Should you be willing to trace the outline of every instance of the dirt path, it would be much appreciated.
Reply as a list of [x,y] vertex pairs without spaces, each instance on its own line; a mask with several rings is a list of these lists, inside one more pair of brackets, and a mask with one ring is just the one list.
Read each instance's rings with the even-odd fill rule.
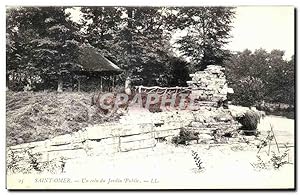
[[269,130],[271,129],[270,125],[272,126],[276,137],[278,142],[281,143],[288,143],[293,145],[294,143],[294,120],[283,117],[277,116],[266,116],[261,122],[258,127],[259,130],[264,134],[266,134],[268,130]]

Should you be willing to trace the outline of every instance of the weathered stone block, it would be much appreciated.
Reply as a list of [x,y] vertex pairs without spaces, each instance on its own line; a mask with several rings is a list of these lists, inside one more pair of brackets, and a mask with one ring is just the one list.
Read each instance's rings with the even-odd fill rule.
[[198,122],[194,121],[192,122],[191,122],[190,126],[193,127],[202,128],[207,126],[202,122]]
[[91,148],[93,149],[86,150],[86,154],[89,156],[95,156],[106,155],[113,154],[119,152],[120,152],[120,148],[119,145],[115,144],[114,145],[106,146],[107,147],[95,148]]
[[213,131],[217,130],[217,128],[203,128],[191,127],[186,128],[191,131],[197,132],[203,134],[209,134],[209,135],[213,133]]
[[142,140],[130,142],[125,143],[121,143],[120,148],[122,152],[124,152],[134,150],[146,148],[150,148],[155,146],[157,142],[154,138],[152,139]]
[[129,142],[141,140],[151,139],[154,138],[154,132],[149,132],[151,133],[144,133],[136,135],[126,136],[120,137],[120,143],[124,143]]
[[50,146],[47,148],[45,148],[46,150],[50,152],[51,151],[69,150],[84,149],[84,145],[82,143],[78,143],[78,142],[76,143],[72,143],[63,145],[55,146]]
[[208,134],[199,134],[198,136],[200,141],[201,140],[209,140],[213,139],[213,136],[212,136]]
[[71,143],[73,141],[72,138],[71,134],[65,134],[67,135],[63,135],[55,137],[51,139],[50,140],[50,145],[65,145]]
[[65,159],[82,158],[86,157],[87,155],[84,149],[78,149],[74,150],[67,150],[55,151],[49,152],[47,153],[48,157],[48,160],[59,159],[63,158]]
[[155,127],[154,126],[154,130],[155,132],[169,130],[179,129],[184,126],[182,124],[180,121],[173,122],[175,121],[169,121],[168,123],[161,126]]
[[112,137],[108,138],[105,138],[97,141],[104,145],[117,144],[120,142],[120,138],[118,137]]
[[90,127],[86,129],[87,135],[87,139],[101,139],[106,138],[113,137],[121,130],[121,126],[117,124],[104,124],[102,125],[98,125],[91,127]]
[[112,132],[112,135],[115,136],[120,136],[131,135],[144,133],[153,132],[153,124],[149,123],[144,123],[142,124],[133,124],[123,125],[118,131]]
[[87,139],[87,131],[81,131],[80,129],[80,131],[72,133],[71,136],[72,142],[82,142]]
[[96,141],[87,140],[84,144],[84,149],[89,156],[94,155],[108,154],[115,153],[119,151],[119,141],[118,143],[106,144],[102,142],[100,141],[102,140]]
[[158,138],[172,136],[177,136],[179,134],[180,130],[181,129],[172,129],[172,130],[156,131],[155,134],[155,138]]

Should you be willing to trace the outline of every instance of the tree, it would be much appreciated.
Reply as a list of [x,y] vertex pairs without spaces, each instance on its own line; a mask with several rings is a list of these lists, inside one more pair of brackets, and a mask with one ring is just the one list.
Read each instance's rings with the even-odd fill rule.
[[166,20],[168,16],[162,14],[164,8],[152,7],[145,7],[141,8],[131,7],[126,7],[125,27],[120,32],[120,39],[121,45],[125,50],[125,69],[131,77],[133,77],[136,82],[140,84],[149,85],[166,84],[162,78],[166,71],[166,62],[168,58],[171,47],[169,43],[170,37],[167,31],[167,25]]
[[235,94],[232,94],[232,97],[235,103],[244,106],[250,107],[256,105],[259,101],[263,100],[265,93],[264,89],[265,87],[263,81],[259,78],[251,76],[247,76],[239,80],[236,80],[233,86]]
[[86,42],[97,48],[101,51],[103,55],[116,63],[120,63],[119,58],[117,58],[116,51],[120,50],[120,48],[116,38],[122,26],[123,21],[122,16],[124,9],[119,7],[81,7],[82,17],[81,21],[81,26]]
[[38,36],[39,37],[31,42],[34,44],[33,56],[39,60],[35,63],[42,67],[40,70],[43,70],[43,80],[54,84],[58,80],[58,91],[62,86],[62,80],[64,76],[71,76],[72,71],[81,69],[81,67],[78,63],[79,42],[81,41],[80,37],[78,33],[78,28],[72,21],[68,19],[68,15],[65,11],[66,7],[40,7],[39,18],[31,18],[37,23],[33,25]]
[[284,52],[279,50],[273,50],[270,52],[269,63],[269,73],[266,77],[268,81],[268,90],[267,92],[271,102],[278,102],[285,103],[290,105],[294,105],[294,95],[295,97],[294,90],[295,86],[294,83],[295,79],[294,64],[294,56],[292,56],[291,60],[288,61],[284,59]]
[[189,63],[188,63],[182,59],[181,59],[177,57],[174,57],[169,59],[169,79],[168,77],[169,82],[168,85],[171,86],[187,86],[187,84],[186,82],[191,79],[189,76],[189,68],[188,70]]
[[[173,78],[169,75],[173,66],[170,62],[173,58],[172,48],[170,44],[172,25],[176,19],[173,8],[155,7],[82,7],[81,12],[83,17],[81,21],[77,23],[71,20],[66,10],[69,7],[18,7],[10,9],[7,14],[7,60],[8,64],[7,68],[8,78],[17,82],[21,91],[28,83],[37,90],[42,89],[55,89],[57,85],[57,81],[61,81],[63,77],[69,76],[72,79],[72,70],[76,70],[81,68],[77,62],[78,52],[78,46],[80,43],[87,42],[101,51],[103,55],[125,70],[126,74],[122,75],[124,80],[129,75],[137,85],[168,85],[170,81],[166,78]],[[179,68],[177,64],[175,68]]]
[[185,8],[177,8],[179,11],[177,15],[178,18],[176,23],[178,26],[178,28],[187,32],[182,38],[177,41],[177,44],[179,44],[179,51],[186,57],[190,59],[194,65],[194,70],[201,70],[205,69],[207,65],[212,64],[217,64],[222,65],[224,60],[228,58],[230,53],[224,47],[229,41],[230,35],[229,33],[232,27],[231,23],[235,13],[232,7],[207,7],[191,8],[187,7]]
[[[55,88],[57,81],[61,81],[61,78],[64,74],[69,75],[72,70],[81,69],[77,62],[78,50],[78,42],[80,38],[76,24],[69,20],[64,7],[18,7],[9,12],[7,16],[8,29],[13,29],[17,32],[8,38],[9,42],[13,43],[16,47],[7,47],[8,59],[8,66],[9,70],[13,66],[9,63],[15,64],[18,68],[18,74],[25,75],[27,82],[37,89]],[[9,52],[10,48],[14,48],[14,52],[18,54],[21,58],[25,60],[17,64],[12,62],[10,59],[14,58],[16,54]],[[11,35],[11,30],[7,32]]]
[[289,105],[295,106],[295,82],[296,78],[295,65],[295,59],[294,55],[293,55],[290,60],[287,64],[287,68],[284,73],[285,77],[286,80],[287,78],[286,87],[287,85],[286,91],[287,89],[286,98],[286,103],[287,101]]
[[32,72],[34,72],[34,66],[31,62],[30,57],[31,53],[31,49],[30,43],[34,36],[34,31],[31,29],[27,29],[23,27],[29,23],[24,18],[31,17],[35,10],[37,9],[33,8],[27,8],[26,10],[21,8],[7,8],[6,27],[6,79],[8,88],[18,90],[22,90],[24,86],[28,83],[29,78]]
[[293,58],[288,61],[284,59],[284,51],[276,50],[269,52],[263,49],[258,49],[253,52],[246,50],[233,54],[231,58],[225,62],[226,70],[226,74],[229,84],[234,90],[235,92],[232,97],[236,104],[247,106],[259,105],[263,101],[271,103],[283,103],[291,105],[294,105],[294,62]]
[[170,35],[168,31],[169,27],[169,23],[167,21],[172,16],[169,14],[165,14],[166,8],[150,7],[87,7],[80,9],[83,13],[82,29],[84,29],[86,38],[89,43],[101,50],[104,55],[114,62],[124,70],[123,81],[128,76],[132,78],[134,83],[140,85],[158,85],[156,84],[165,85],[169,82],[165,80],[164,77],[167,73],[167,63],[170,56],[172,56],[170,53],[171,47],[169,43]]

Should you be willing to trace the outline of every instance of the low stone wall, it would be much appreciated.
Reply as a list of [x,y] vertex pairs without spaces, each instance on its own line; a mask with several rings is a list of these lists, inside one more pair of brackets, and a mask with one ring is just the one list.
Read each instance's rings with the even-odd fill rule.
[[32,161],[32,156],[34,156],[34,161],[41,162],[47,162],[57,159],[82,158],[86,156],[96,156],[147,148],[155,147],[158,140],[166,140],[178,135],[181,129],[198,133],[199,143],[212,143],[216,142],[216,135],[223,135],[227,132],[234,131],[240,127],[239,123],[234,120],[230,111],[219,106],[217,101],[226,99],[228,89],[222,67],[216,66],[209,66],[206,70],[191,75],[193,79],[188,84],[193,90],[191,95],[197,102],[195,110],[181,110],[153,113],[148,111],[131,114],[122,117],[119,122],[96,125],[74,133],[60,136],[44,141],[23,144],[9,147],[7,154],[12,161],[25,162]]
[[[85,156],[110,154],[117,152],[124,152],[132,150],[153,147],[155,146],[157,142],[156,138],[171,136],[178,134],[179,130],[184,125],[178,119],[180,115],[174,116],[174,120],[166,123],[161,119],[155,121],[157,122],[147,121],[136,123],[127,124],[123,123],[108,123],[89,127],[82,131],[55,137],[56,138],[38,142],[34,142],[8,147],[8,153],[12,152],[15,154],[21,155],[25,160],[29,158],[28,153],[34,155],[38,156],[38,161],[48,161],[61,158],[81,158]],[[185,116],[183,120],[187,123],[193,119],[191,118],[187,120],[188,116]],[[157,114],[152,114],[157,116]]]
[[199,139],[200,143],[206,143],[213,142],[215,131],[221,131],[226,132],[238,128],[238,124],[232,118],[229,111],[224,109],[218,109],[212,110],[203,109],[196,111],[175,111],[156,113],[147,113],[139,115],[129,116],[124,116],[120,123],[110,123],[93,126],[77,132],[60,136],[44,141],[28,143],[9,147],[8,152],[19,156],[19,159],[28,161],[31,154],[36,156],[38,162],[45,162],[58,159],[82,158],[86,156],[95,156],[106,155],[119,152],[125,152],[133,150],[155,147],[157,143],[158,139],[162,139],[171,138],[178,135],[181,129],[191,130],[195,132],[199,132]]

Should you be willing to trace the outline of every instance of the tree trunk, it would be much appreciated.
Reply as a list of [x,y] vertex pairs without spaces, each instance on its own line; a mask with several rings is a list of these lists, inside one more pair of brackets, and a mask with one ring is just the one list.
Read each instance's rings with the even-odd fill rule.
[[80,92],[81,85],[80,80],[80,78],[78,78],[78,92]]
[[102,75],[100,78],[100,89],[102,93],[103,91],[103,84]]
[[61,76],[58,80],[58,85],[57,92],[62,92],[63,90],[63,82]]
[[9,76],[11,75],[7,74],[6,75],[6,90],[8,91],[10,89],[10,85]]
[[133,36],[132,32],[133,30],[133,26],[132,22],[134,18],[134,9],[130,7],[129,7],[125,9],[127,9],[127,13],[128,17],[127,24],[128,26],[126,40],[127,38],[127,55],[126,62],[127,64],[126,77],[131,76],[132,68],[131,59],[133,52],[132,46]]

